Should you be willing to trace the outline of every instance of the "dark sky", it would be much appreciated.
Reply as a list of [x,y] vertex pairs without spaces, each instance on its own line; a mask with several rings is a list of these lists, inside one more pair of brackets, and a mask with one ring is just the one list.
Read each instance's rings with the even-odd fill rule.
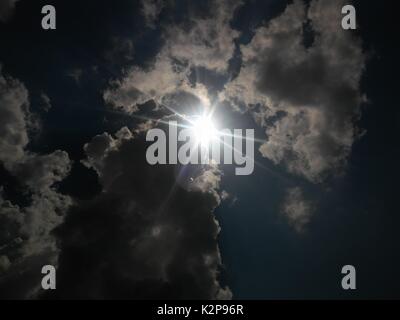
[[[357,31],[343,31],[338,19],[342,2],[263,0],[186,1],[182,0],[57,1],[0,0],[0,187],[0,298],[194,298],[275,299],[400,298],[399,216],[397,206],[399,145],[397,140],[400,117],[396,99],[398,47],[395,1],[353,1],[357,14]],[[223,128],[254,128],[260,142],[255,145],[255,172],[248,176],[235,176],[232,166],[210,167],[149,166],[145,160],[145,129],[140,129],[144,118],[163,119],[169,114],[164,105],[170,105],[183,114],[191,115],[204,98],[216,106],[215,117]],[[40,288],[40,267],[45,264],[57,264],[57,290],[44,293]],[[344,291],[341,287],[341,268],[349,263],[357,269],[357,291]],[[57,11],[57,30],[41,29],[41,7],[46,4],[53,4]],[[195,177],[193,185],[187,182],[187,177]]]

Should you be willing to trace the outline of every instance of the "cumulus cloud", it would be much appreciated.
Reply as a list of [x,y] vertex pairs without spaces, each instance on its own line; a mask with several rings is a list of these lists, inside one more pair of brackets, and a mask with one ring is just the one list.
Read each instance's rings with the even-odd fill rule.
[[0,21],[5,22],[9,21],[9,20],[12,16],[14,12],[16,3],[19,1],[17,0],[0,0]]
[[[225,0],[223,1],[211,1],[208,16],[199,16],[190,11],[186,21],[178,24],[170,24],[164,27],[163,31],[164,45],[151,64],[145,67],[135,66],[125,71],[125,76],[121,79],[112,81],[109,88],[103,94],[104,100],[112,106],[123,110],[129,113],[136,112],[139,105],[151,100],[161,103],[162,98],[178,91],[190,92],[202,98],[208,99],[208,90],[199,84],[190,84],[189,77],[193,69],[200,67],[219,73],[227,73],[228,62],[233,56],[235,48],[234,39],[239,36],[239,32],[231,28],[229,23],[236,9],[241,5],[241,1],[233,0]],[[146,2],[147,11],[154,12],[155,2]]]
[[[219,101],[227,101],[236,111],[249,112],[265,131],[266,139],[259,149],[260,154],[276,164],[283,164],[289,172],[303,177],[314,184],[344,172],[354,141],[361,136],[362,130],[358,128],[357,121],[361,114],[360,106],[363,100],[359,85],[365,62],[360,39],[352,32],[341,28],[341,9],[345,2],[313,0],[308,3],[299,0],[288,5],[283,13],[255,30],[254,35],[249,43],[241,45],[241,68],[236,78],[229,79],[218,95]],[[211,15],[190,15],[187,24],[172,24],[164,27],[164,45],[152,64],[146,67],[134,67],[126,71],[125,77],[111,83],[111,87],[104,92],[104,99],[113,106],[130,113],[137,113],[143,104],[150,100],[186,114],[192,114],[191,106],[197,104],[191,102],[191,97],[196,97],[200,105],[208,106],[213,103],[208,86],[198,82],[194,84],[188,81],[193,68],[204,68],[222,74],[227,72],[229,59],[234,55],[235,40],[240,34],[229,25],[233,14],[240,5],[240,1],[211,2]],[[310,202],[304,200],[300,189],[293,189],[288,194],[284,211],[290,222],[298,232],[303,230],[311,217],[312,207]],[[204,172],[188,183],[181,184],[187,189],[201,191],[203,187],[218,190],[220,174],[215,175],[213,170],[203,168]],[[293,205],[293,201],[299,201],[298,206]]]
[[33,190],[45,190],[51,187],[54,183],[59,182],[64,179],[70,170],[70,161],[67,153],[63,151],[58,150],[50,154],[41,155],[35,154],[26,154],[24,161],[15,165],[13,169],[14,175],[18,177],[20,181],[22,181]]
[[[221,97],[229,101],[239,109],[247,108],[266,130],[267,141],[260,148],[261,154],[276,163],[283,163],[289,171],[302,176],[313,182],[320,182],[328,175],[338,173],[344,168],[353,143],[361,133],[354,122],[360,117],[360,105],[362,98],[359,88],[359,84],[365,60],[360,41],[354,34],[341,28],[341,9],[344,1],[325,1],[315,0],[310,2],[309,8],[303,1],[296,1],[287,7],[284,13],[258,29],[249,44],[241,46],[243,60],[241,70],[237,78],[228,84]],[[311,24],[313,40],[310,45],[305,45],[304,23]]]
[[[29,131],[35,124],[31,121],[34,117],[29,110],[29,98],[28,91],[22,83],[15,79],[0,74],[0,120],[1,124],[0,147],[0,166],[16,179],[21,187],[21,197],[28,198],[27,204],[22,206],[13,203],[4,197],[6,186],[0,186],[0,252],[1,260],[0,273],[1,295],[23,298],[34,293],[34,287],[41,283],[27,281],[19,286],[16,282],[20,281],[16,274],[30,274],[35,269],[39,267],[37,257],[41,256],[49,263],[56,263],[57,247],[51,232],[54,228],[61,223],[66,210],[72,203],[71,198],[58,192],[55,185],[66,177],[70,170],[71,162],[66,152],[58,150],[50,154],[37,154],[26,149],[29,142]],[[18,289],[13,290],[14,285]]]
[[212,1],[210,7],[211,16],[207,17],[192,17],[189,28],[185,29],[182,25],[174,25],[166,29],[166,49],[169,55],[180,61],[184,61],[195,67],[202,67],[220,72],[225,72],[228,66],[228,62],[233,55],[235,48],[234,39],[239,36],[239,32],[231,28],[229,23],[235,11],[243,2],[234,0],[226,0],[222,1]]
[[221,173],[217,166],[218,165],[209,165],[201,167],[201,173],[194,178],[192,178],[190,183],[189,190],[196,190],[204,192],[212,192],[216,193],[219,188],[220,183],[221,179]]
[[157,298],[202,299],[231,298],[230,290],[219,285],[218,276],[221,260],[216,238],[220,229],[212,213],[219,200],[213,192],[207,192],[214,188],[216,184],[209,182],[216,178],[207,177],[203,179],[202,190],[188,190],[176,182],[179,172],[184,169],[171,165],[150,166],[144,157],[147,144],[143,135],[134,136],[128,128],[122,128],[115,136],[107,133],[96,136],[84,147],[87,157],[85,164],[97,171],[103,192],[90,201],[78,204],[72,208],[65,222],[56,230],[61,247],[56,297],[106,298]]
[[109,103],[113,106],[129,113],[136,112],[139,104],[142,104],[150,100],[154,100],[160,102],[162,97],[169,93],[173,92],[179,88],[185,79],[187,70],[180,67],[164,55],[161,54],[156,57],[155,64],[147,69],[143,69],[138,67],[133,67],[122,80],[113,81],[110,88],[105,91],[103,95],[105,101]]
[[0,161],[3,162],[6,167],[11,167],[14,162],[21,160],[25,154],[24,149],[29,141],[28,135],[29,113],[28,104],[29,106],[28,96],[28,92],[23,84],[17,80],[9,77],[7,78],[1,74],[1,64],[0,67],[0,150]]
[[48,189],[33,193],[30,200],[30,204],[26,206],[19,206],[4,198],[3,194],[0,194],[0,298],[14,298],[18,299],[35,297],[40,286],[41,276],[40,269],[45,264],[57,265],[58,248],[55,239],[52,234],[53,229],[62,222],[66,211],[71,206],[72,202],[70,197],[60,194],[53,187]]
[[[220,229],[212,212],[226,194],[219,195],[221,173],[217,168],[209,167],[149,166],[144,157],[146,146],[142,130],[138,125],[133,132],[125,127],[114,135],[106,133],[94,137],[84,148],[86,154],[85,165],[97,172],[103,192],[90,201],[79,203],[72,207],[64,223],[59,226],[56,233],[61,248],[56,296],[90,298],[230,298],[229,288],[222,288],[218,281],[221,260],[216,239]],[[351,33],[340,29],[340,2],[314,1],[307,6],[303,1],[295,1],[279,16],[255,31],[255,35],[249,43],[241,46],[242,64],[238,76],[227,84],[220,94],[221,100],[226,100],[239,110],[248,110],[265,130],[267,139],[260,149],[261,154],[277,164],[282,163],[293,173],[303,176],[313,182],[320,182],[329,174],[340,172],[344,167],[352,145],[359,132],[354,122],[360,115],[359,106],[362,100],[359,90],[359,82],[364,64],[364,58],[359,40]],[[187,113],[195,105],[211,106],[208,89],[204,84],[191,82],[190,75],[194,68],[201,68],[224,75],[235,50],[235,40],[240,34],[229,25],[234,13],[241,1],[221,1],[211,1],[208,14],[190,15],[184,23],[173,23],[162,27],[164,45],[150,64],[126,68],[123,78],[111,81],[108,89],[104,91],[103,98],[109,105],[130,114],[137,113],[144,105],[153,107],[145,115],[162,106]],[[299,187],[287,190],[282,212],[296,231],[301,232],[306,228],[314,209],[313,203],[306,199]],[[25,177],[29,187],[31,179],[44,188],[66,173],[47,159],[53,173],[45,174],[39,170],[36,176],[22,174],[33,160],[24,162],[15,172]],[[159,1],[143,2],[143,14],[149,27],[153,27],[162,7]],[[314,40],[309,45],[305,45],[304,23],[311,23]],[[147,128],[158,124],[156,122],[141,124]],[[162,112],[154,120],[166,117]],[[41,169],[40,158],[35,166]],[[11,206],[9,210],[20,210]]]
[[[344,169],[353,144],[362,132],[355,124],[360,115],[360,105],[363,99],[358,87],[365,61],[360,41],[351,31],[341,29],[341,8],[344,1],[328,1],[313,0],[308,6],[302,1],[296,1],[288,6],[281,15],[255,30],[255,35],[249,43],[240,47],[242,54],[242,64],[238,77],[227,83],[218,98],[229,102],[237,110],[248,110],[265,130],[267,140],[259,149],[263,156],[278,164],[284,164],[290,172],[304,177],[312,182],[320,182],[329,176],[341,173]],[[235,50],[234,39],[240,34],[231,28],[229,23],[234,11],[241,5],[239,1],[210,2],[211,15],[189,16],[188,28],[178,24],[167,25],[164,30],[165,44],[151,65],[147,67],[134,67],[126,71],[125,77],[112,82],[110,88],[104,92],[104,99],[112,106],[130,113],[138,112],[138,106],[153,99],[157,104],[177,105],[169,100],[180,92],[188,92],[200,98],[203,105],[210,104],[209,89],[199,83],[191,84],[189,78],[192,68],[201,67],[223,73],[227,71],[227,63]],[[304,24],[310,24],[312,36],[305,34]],[[306,45],[305,37],[311,37],[312,41]]]
[[315,209],[315,206],[312,201],[306,199],[300,187],[295,187],[293,188],[289,188],[286,193],[282,209],[282,213],[288,221],[289,225],[293,227],[296,231],[300,233],[304,231],[310,221]]

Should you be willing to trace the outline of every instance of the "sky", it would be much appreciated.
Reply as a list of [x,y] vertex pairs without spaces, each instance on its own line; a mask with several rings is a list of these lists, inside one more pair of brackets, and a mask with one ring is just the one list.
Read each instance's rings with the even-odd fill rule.
[[[57,1],[0,0],[0,299],[387,299],[400,298],[400,246],[398,203],[399,114],[396,97],[397,71],[396,18],[392,2],[305,0],[223,0],[189,1],[179,0]],[[150,165],[146,159],[146,133],[153,129],[165,129],[170,119],[186,126],[188,118],[211,112],[216,129],[254,129],[254,171],[249,175],[236,175],[232,164],[191,165],[169,164]],[[350,2],[356,8],[357,30],[343,30],[341,8]],[[48,264],[56,266],[57,290],[43,290],[41,267]],[[41,29],[42,7],[48,3],[56,8],[56,30]],[[357,272],[357,290],[343,290],[341,269],[352,264]]]

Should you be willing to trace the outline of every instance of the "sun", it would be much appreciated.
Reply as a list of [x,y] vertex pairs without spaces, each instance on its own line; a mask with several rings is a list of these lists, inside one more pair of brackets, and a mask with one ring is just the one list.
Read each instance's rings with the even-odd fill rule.
[[208,146],[217,136],[217,131],[213,122],[211,116],[205,115],[201,115],[203,116],[198,116],[194,118],[192,122],[192,126],[197,143],[201,145],[202,146]]

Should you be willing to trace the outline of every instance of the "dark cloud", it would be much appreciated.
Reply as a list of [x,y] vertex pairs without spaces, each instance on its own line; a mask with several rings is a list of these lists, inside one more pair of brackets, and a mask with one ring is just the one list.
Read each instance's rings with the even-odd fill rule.
[[[72,202],[71,198],[59,193],[55,185],[66,177],[70,170],[71,163],[67,153],[59,150],[49,154],[40,154],[29,152],[26,148],[29,142],[29,131],[35,124],[31,121],[34,117],[29,110],[29,95],[27,90],[21,82],[11,77],[0,75],[0,119],[1,124],[0,147],[0,164],[21,186],[20,197],[27,198],[27,205],[18,205],[5,198],[4,193],[6,186],[0,183],[0,297],[26,298],[35,295],[37,288],[40,283],[31,279],[38,279],[40,272],[38,261],[53,264],[57,262],[57,248],[51,233],[55,226],[61,223],[65,212]],[[36,277],[31,277],[37,270]]]
[[1,64],[0,66],[0,138],[0,161],[2,161],[6,167],[11,167],[13,163],[20,160],[24,155],[24,149],[29,141],[28,134],[28,123],[29,113],[28,109],[29,103],[28,96],[28,92],[23,84],[17,80],[10,77],[5,77],[1,72]]
[[17,164],[13,170],[14,175],[21,181],[33,190],[45,190],[52,186],[53,184],[62,180],[67,175],[70,170],[70,161],[67,153],[63,151],[58,150],[50,154],[42,155],[30,154],[26,155],[24,161],[21,163]]
[[[230,298],[230,290],[221,288],[218,282],[218,275],[221,264],[217,242],[219,227],[212,213],[220,200],[214,191],[215,183],[206,183],[207,178],[203,178],[198,190],[189,190],[182,187],[177,181],[177,166],[152,166],[147,163],[145,156],[147,144],[142,136],[133,137],[128,128],[123,128],[114,137],[106,133],[95,137],[85,147],[87,155],[86,165],[96,170],[103,189],[102,193],[90,201],[81,203],[71,209],[66,220],[56,231],[61,251],[59,262],[57,291],[55,295],[60,298],[157,298],[202,299]],[[214,180],[208,176],[209,182]]]

